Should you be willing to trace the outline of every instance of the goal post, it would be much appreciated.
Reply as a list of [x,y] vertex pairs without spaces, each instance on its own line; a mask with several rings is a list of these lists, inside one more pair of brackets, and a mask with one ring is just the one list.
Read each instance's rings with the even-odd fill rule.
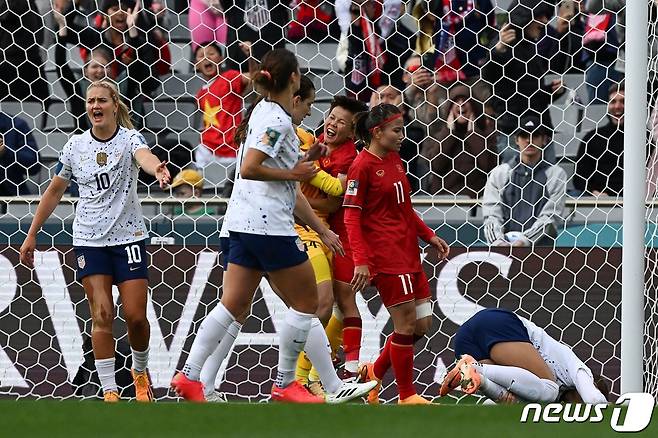
[[624,156],[624,191],[623,224],[621,327],[621,393],[642,392],[644,388],[644,332],[645,320],[644,311],[645,283],[644,279],[645,269],[646,196],[647,190],[646,170],[647,104],[648,56],[647,42],[648,36],[648,9],[646,1],[629,1],[626,5],[626,23],[631,25],[626,31],[626,73]]

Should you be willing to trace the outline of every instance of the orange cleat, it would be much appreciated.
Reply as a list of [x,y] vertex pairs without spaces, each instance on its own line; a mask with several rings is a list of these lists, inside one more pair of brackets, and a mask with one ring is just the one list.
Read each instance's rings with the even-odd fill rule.
[[417,394],[408,397],[404,399],[398,401],[399,406],[400,405],[425,405],[432,404],[432,402],[424,398]]
[[379,404],[379,393],[381,389],[381,379],[377,378],[374,372],[374,364],[370,363],[367,363],[360,365],[358,370],[359,380],[362,382],[376,381],[377,385],[368,393],[367,400],[369,404]]
[[149,377],[146,370],[142,372],[137,372],[133,369],[131,369],[131,374],[133,378],[136,395],[136,400],[139,402],[153,402],[154,398]]
[[191,380],[181,372],[178,372],[172,380],[171,387],[178,395],[188,401],[202,403],[206,402],[203,390],[203,384],[199,381],[195,381]]
[[325,399],[312,394],[302,385],[298,381],[294,381],[284,388],[280,388],[275,383],[272,387],[271,396],[272,400],[281,402],[292,403],[324,403]]
[[461,381],[460,383],[463,391],[467,394],[471,395],[478,391],[481,383],[481,377],[477,370],[473,366],[476,362],[472,356],[466,354],[461,357],[458,367],[461,377]]
[[467,355],[463,355],[457,362],[454,368],[449,371],[445,377],[443,381],[440,389],[439,394],[442,397],[446,395],[450,392],[459,387],[462,379],[460,371],[461,366],[465,363],[465,356],[472,357]]
[[103,399],[104,397],[104,402],[109,403],[116,403],[120,401],[120,397],[117,391],[108,391],[104,392]]

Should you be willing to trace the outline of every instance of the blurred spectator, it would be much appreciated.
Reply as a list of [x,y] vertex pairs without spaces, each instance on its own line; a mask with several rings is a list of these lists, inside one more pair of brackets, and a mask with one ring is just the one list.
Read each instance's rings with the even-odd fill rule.
[[44,23],[33,0],[5,0],[0,2],[0,100],[23,100],[42,101],[50,96],[49,86],[45,79],[43,61],[41,57],[40,47],[43,41]]
[[271,0],[219,0],[224,12],[224,18],[228,26],[227,43],[227,59],[230,64],[229,67],[243,71],[247,70],[246,64],[250,55],[246,55],[242,42],[252,42],[250,56],[259,61],[268,51],[278,47],[285,47],[285,31],[290,21],[290,11],[287,1]]
[[[67,19],[58,21],[60,27],[58,36],[60,44],[68,43],[78,45],[88,51],[100,46],[108,46],[114,53],[114,58],[108,67],[110,77],[126,90],[125,96],[130,102],[131,109],[143,117],[145,112],[143,107],[144,99],[160,85],[155,77],[158,73],[154,69],[157,64],[159,53],[158,48],[152,44],[147,44],[146,34],[136,24],[141,11],[141,2],[135,3],[131,0],[104,0],[102,6],[103,20],[100,28],[86,27],[80,25],[76,20],[75,15],[64,11],[60,11]],[[136,117],[132,116],[137,126],[143,126],[144,122],[141,117]]]
[[306,39],[317,42],[324,42],[330,35],[337,39],[340,30],[335,20],[334,22],[334,8],[332,2],[328,0],[291,0],[290,7],[293,11],[293,19],[288,28],[287,39],[292,42],[297,42]]
[[410,107],[404,104],[402,91],[390,85],[382,85],[371,95],[370,102],[370,108],[383,103],[395,105],[401,109],[403,113],[405,125],[405,134],[400,151],[400,156],[406,164],[408,177],[413,192],[417,191],[420,187],[420,177],[417,166],[420,153],[420,146],[425,137],[425,130],[419,128],[413,121],[413,115]]
[[225,46],[227,43],[228,28],[224,18],[224,11],[220,0],[190,0],[190,5],[188,19],[188,24],[191,34],[192,50],[195,51],[199,44],[210,41],[214,41]]
[[586,134],[581,143],[577,154],[575,174],[573,178],[574,187],[584,193],[596,196],[618,196],[622,194],[623,188],[623,161],[624,139],[624,105],[625,95],[624,82],[620,84],[613,84],[609,89],[608,112],[608,123],[593,130]]
[[184,215],[192,217],[207,216],[212,216],[216,214],[216,210],[202,202],[193,202],[201,199],[203,195],[204,182],[201,173],[193,169],[185,169],[176,175],[171,185],[173,191],[173,195],[178,199],[184,200],[181,205],[176,205],[173,210],[173,216],[179,216]]
[[430,136],[424,141],[422,155],[431,161],[430,193],[442,195],[464,195],[477,199],[484,188],[488,174],[497,164],[497,152],[494,133],[488,128],[481,104],[471,97],[471,93],[468,87],[458,84],[450,90],[449,99],[442,105],[440,119],[430,127]]
[[150,5],[139,14],[137,26],[145,32],[147,36],[147,42],[158,48],[159,54],[157,63],[153,67],[154,74],[161,76],[171,73],[171,65],[172,61],[171,52],[169,47],[168,32],[171,26],[170,19],[170,15],[166,5],[166,0],[151,0]]
[[625,19],[625,7],[621,13],[620,9],[625,5],[625,0],[603,1],[588,1],[586,8],[588,12],[586,27],[583,39],[583,46],[585,50],[585,59],[587,64],[586,75],[586,85],[590,102],[602,103],[607,101],[608,95],[608,90],[612,84],[620,81],[623,77],[623,70],[619,71],[617,67],[623,68],[623,61],[619,64],[618,59],[623,59],[624,53],[623,45],[624,39],[623,23]]
[[565,91],[559,78],[547,84],[544,78],[549,69],[549,61],[556,53],[538,52],[537,44],[546,33],[547,24],[554,12],[554,6],[546,1],[531,2],[530,0],[521,0],[514,3],[509,14],[510,22],[502,27],[498,37],[494,41],[491,58],[482,70],[482,78],[493,85],[493,94],[491,102],[497,114],[498,149],[502,156],[502,161],[507,161],[518,154],[511,146],[511,136],[519,126],[519,119],[531,110],[541,116],[543,125],[552,127],[548,106]]
[[223,62],[222,49],[214,42],[207,42],[198,46],[195,54],[197,70],[207,82],[197,93],[196,97],[199,109],[203,114],[203,130],[201,134],[201,143],[195,153],[195,163],[201,169],[216,161],[223,167],[227,168],[235,162],[237,147],[234,143],[235,130],[242,120],[243,102],[243,97],[250,89],[250,81],[248,77],[233,69],[223,71],[219,70]]
[[492,0],[416,0],[413,10],[413,15],[419,22],[419,32],[416,42],[416,53],[422,57],[422,65],[430,70],[435,71],[436,80],[440,83],[448,85],[458,80],[463,81],[480,76],[480,68],[486,63],[488,51],[486,47],[491,31],[495,26],[495,15]]
[[[55,50],[55,60],[57,74],[61,85],[67,97],[70,112],[76,121],[76,129],[81,130],[86,130],[92,127],[86,113],[86,105],[85,98],[87,88],[91,82],[101,80],[105,78],[116,79],[111,77],[108,67],[114,59],[111,50],[105,46],[99,46],[93,49],[90,57],[83,67],[81,79],[77,77],[67,61],[67,48],[61,41],[66,35],[67,30],[64,15],[54,10],[55,19],[59,27],[56,39]],[[127,92],[127,81],[123,81],[120,85],[120,91],[124,96]]]
[[542,158],[543,150],[550,137],[550,130],[543,126],[539,117],[529,116],[521,119],[521,126],[516,136],[516,142],[520,151],[520,155],[494,168],[488,177],[483,196],[484,236],[488,244],[502,246],[529,246],[533,244],[551,244],[564,225],[566,215],[565,204],[567,177],[566,172],[557,165],[552,165]]
[[40,170],[38,147],[27,123],[22,118],[9,116],[0,112],[0,196],[13,196],[30,194],[27,184],[28,175],[36,175]]
[[353,3],[352,9],[353,19],[348,38],[348,53],[345,70],[346,75],[345,83],[350,95],[364,102],[368,102],[373,91],[380,86],[389,84],[399,88],[403,88],[403,67],[407,59],[412,53],[413,33],[395,18],[385,16],[385,11],[399,13],[400,7],[385,10],[383,0],[367,0],[360,4]]
[[588,16],[585,12],[585,0],[563,0],[559,2],[557,17],[554,28],[550,25],[547,29],[547,34],[538,44],[538,53],[555,53],[556,44],[560,50],[550,60],[550,70],[557,73],[567,73],[582,74],[586,68],[586,54],[583,48],[583,38],[585,33]]

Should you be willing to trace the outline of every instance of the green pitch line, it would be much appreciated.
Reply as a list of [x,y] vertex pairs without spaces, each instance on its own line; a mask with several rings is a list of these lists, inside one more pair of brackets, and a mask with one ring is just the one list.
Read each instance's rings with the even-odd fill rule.
[[[334,438],[344,437],[375,438],[391,437],[398,438],[458,438],[509,437],[588,438],[620,437],[609,426],[609,416],[600,424],[519,424],[522,407],[517,406],[444,405],[413,407],[401,407],[394,405],[372,406],[354,404],[335,406],[309,406],[273,404],[242,404],[238,403],[194,405],[185,403],[159,403],[148,405],[129,403],[106,405],[101,402],[55,401],[5,401],[0,401],[0,436],[23,437],[41,436],[48,437],[176,437],[189,438],[201,436],[229,437]],[[653,423],[642,433],[628,436],[658,437],[658,415],[654,415]]]

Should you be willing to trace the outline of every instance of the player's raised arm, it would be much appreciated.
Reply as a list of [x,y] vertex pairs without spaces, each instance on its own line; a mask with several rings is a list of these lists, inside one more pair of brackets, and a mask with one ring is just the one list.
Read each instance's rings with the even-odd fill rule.
[[166,161],[161,162],[157,156],[156,156],[146,148],[141,148],[136,151],[134,155],[137,162],[142,169],[148,174],[154,176],[158,181],[162,190],[170,183],[171,176],[166,165]]

